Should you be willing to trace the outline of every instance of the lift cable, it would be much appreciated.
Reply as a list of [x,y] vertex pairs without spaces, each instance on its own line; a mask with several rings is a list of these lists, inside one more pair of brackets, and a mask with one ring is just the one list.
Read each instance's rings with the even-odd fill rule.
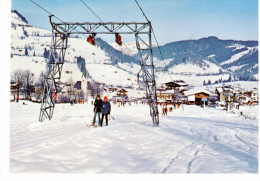
[[79,0],[94,14],[102,23],[104,23],[100,17],[86,4],[83,0]]
[[[103,24],[104,22],[102,20],[89,6],[82,0],[79,0],[94,14]],[[112,30],[108,28],[105,24],[102,25],[109,31],[112,32]]]
[[[158,48],[163,61],[166,69],[170,78],[171,82],[172,80],[172,79],[169,71],[167,66],[166,65],[165,60],[162,54],[162,52],[156,37],[153,29],[152,24],[151,25],[151,29],[156,42]],[[136,3],[141,11],[143,15],[146,19],[149,23],[150,21],[147,17],[146,15],[137,1],[138,0],[135,0]]]
[[[56,16],[52,13],[51,13],[47,10],[32,0],[30,0],[30,1],[40,8],[46,12],[50,15],[61,21],[61,22],[67,24],[65,22]],[[84,34],[81,34],[86,37],[88,37]],[[78,32],[79,32],[76,28],[75,30]]]
[[123,42],[122,42],[125,47],[131,52],[133,51]]
[[[104,23],[102,19],[87,5],[83,0],[79,0],[95,15],[102,23]],[[131,53],[132,50],[123,42],[122,43]],[[139,72],[137,74],[137,79],[138,77],[137,81],[139,82],[139,75],[142,69],[142,67]],[[115,56],[114,58],[118,61],[119,61]],[[105,26],[110,32],[112,30],[110,30]]]
[[44,8],[32,0],[30,0],[30,1],[40,8],[46,12],[50,15],[52,15],[57,19],[64,23],[65,23],[65,22],[61,20],[61,19],[54,15]]

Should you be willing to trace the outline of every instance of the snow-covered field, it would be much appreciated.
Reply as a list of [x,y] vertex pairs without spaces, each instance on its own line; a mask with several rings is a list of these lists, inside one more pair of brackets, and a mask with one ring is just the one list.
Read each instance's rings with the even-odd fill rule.
[[89,104],[78,104],[74,106],[67,104],[60,104],[56,105],[53,119],[39,123],[38,119],[40,104],[28,102],[25,106],[21,103],[11,103],[10,118],[10,171],[15,172],[44,173],[48,172],[85,173],[204,173],[258,173],[258,120],[248,120],[235,114],[228,113],[223,110],[212,108],[203,108],[195,106],[185,106],[185,110],[179,109],[169,112],[167,116],[160,116],[160,127],[152,127],[152,123],[147,105],[137,105],[118,107],[113,104],[111,113],[115,120],[110,120],[108,127],[96,128],[85,126],[91,123],[93,115],[93,107]]

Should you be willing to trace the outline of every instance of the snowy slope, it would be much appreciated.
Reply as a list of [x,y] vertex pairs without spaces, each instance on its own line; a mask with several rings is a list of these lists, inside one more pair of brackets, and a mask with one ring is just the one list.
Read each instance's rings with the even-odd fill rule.
[[[136,47],[136,42],[127,42],[125,43],[123,42],[122,46],[120,46],[116,43],[110,43],[111,46],[115,49],[120,51],[124,54],[132,56],[136,55],[138,52],[137,48]],[[147,47],[144,43],[140,42],[140,48],[145,48]],[[152,43],[153,48],[154,47],[157,46],[156,43]],[[149,43],[147,42],[146,42],[147,44]]]
[[[238,60],[244,56],[250,54],[248,55],[252,54],[258,50],[258,47],[249,47],[244,51],[240,52],[234,55],[229,59],[221,63],[220,64],[220,65],[224,65],[232,63]],[[235,49],[236,50],[238,50],[238,48]],[[239,48],[240,49],[241,49],[243,48]],[[234,51],[233,49],[232,51]]]
[[[227,80],[230,74],[230,73],[217,64],[209,61],[206,57],[198,60],[198,56],[191,53],[194,57],[187,57],[187,61],[179,61],[184,58],[175,57],[176,53],[171,51],[173,58],[165,58],[162,62],[161,57],[155,56],[153,60],[155,65],[157,81],[160,84],[164,82],[171,81],[171,79],[169,76],[165,76],[165,73],[159,71],[164,70],[167,66],[173,80],[181,79],[186,81],[190,84],[197,86],[202,85],[204,81],[210,80],[214,82],[220,79]],[[131,56],[135,55],[136,59],[138,59],[138,52],[134,42],[124,43],[121,47],[115,43],[109,44],[116,49],[123,52],[123,53]],[[214,54],[207,57],[210,58],[214,57]],[[167,54],[168,53],[166,49],[166,53],[163,50],[163,54]],[[159,48],[154,48],[155,53]],[[183,57],[187,56],[186,53],[183,53]],[[153,45],[156,47],[156,44]]]
[[120,46],[116,43],[110,43],[111,46],[115,49],[120,51],[124,54],[132,56],[136,55],[138,52],[138,51],[136,47],[136,42],[129,42],[122,44],[122,46]]
[[221,68],[218,66],[217,65],[205,60],[206,63],[208,63],[204,66],[200,66],[196,64],[189,63],[183,64],[179,64],[171,68],[170,67],[170,71],[174,72],[175,73],[183,73],[190,74],[188,73],[201,74],[218,74]]
[[[86,60],[86,69],[89,81],[96,81],[102,83],[113,85],[123,85],[121,86],[136,85],[137,73],[140,69],[135,42],[127,42],[120,46],[114,43],[111,43],[114,49],[122,51],[124,55],[136,56],[132,57],[128,57],[124,61],[124,56],[120,56],[120,59],[116,58],[118,53],[104,48],[100,46],[92,46],[83,39],[70,37],[69,40],[69,47],[66,52],[65,61],[61,81],[66,82],[71,76],[74,81],[81,80],[82,72],[76,65],[76,58],[80,56]],[[253,74],[255,78],[258,78],[256,72],[258,68],[257,64],[252,67],[252,63],[248,64],[240,63],[242,65],[222,64],[229,67],[227,69],[223,68],[217,63],[213,61],[218,55],[213,52],[206,56],[202,56],[193,52],[186,51],[185,47],[177,46],[180,50],[171,49],[172,44],[180,44],[183,42],[178,42],[165,45],[161,47],[165,59],[163,62],[158,55],[158,48],[154,48],[154,62],[156,73],[157,85],[168,81],[181,79],[194,86],[201,86],[205,82],[211,81],[213,83],[221,79],[226,81],[232,72],[249,71],[245,76]],[[45,70],[46,64],[48,60],[43,57],[44,48],[49,50],[51,39],[51,32],[41,28],[34,27],[23,21],[16,13],[12,12],[11,15],[12,36],[11,45],[12,50],[11,67],[11,73],[18,69],[30,69],[35,76],[35,81],[40,73]],[[223,47],[231,52],[242,51],[234,55],[232,60],[236,57],[241,54],[239,61],[251,53],[257,53],[256,46],[243,51],[245,47],[239,44],[234,44]],[[167,72],[160,72],[167,66],[172,78],[170,78]],[[25,56],[25,49],[27,48],[29,56]],[[107,44],[100,39],[101,45]],[[73,72],[70,74],[65,74],[66,71]],[[107,71],[111,73],[104,73]],[[116,71],[118,73],[112,73]]]
[[[80,56],[85,59],[86,65],[86,70],[89,76],[88,79],[91,81],[95,81],[108,84],[123,85],[123,86],[135,84],[136,80],[136,74],[140,68],[136,65],[125,63],[125,65],[119,63],[117,66],[109,65],[111,62],[111,57],[107,53],[107,52],[96,46],[92,46],[83,39],[70,37],[69,39],[68,46],[65,57],[65,61],[62,72],[62,76],[61,81],[66,82],[71,76],[74,81],[81,80],[82,74],[76,63],[77,62],[76,58]],[[51,42],[51,32],[47,30],[39,28],[34,27],[29,25],[20,18],[16,13],[12,12],[11,15],[12,36],[11,39],[11,51],[12,55],[11,62],[11,73],[19,69],[23,70],[27,69],[31,70],[35,77],[35,82],[42,71],[46,71],[46,63],[49,61],[43,57],[44,48],[48,50]],[[25,56],[25,49],[27,48],[29,56]],[[69,74],[65,74],[66,71],[72,72]],[[115,70],[117,70],[117,74],[113,74]],[[126,80],[130,78],[130,81]],[[104,72],[109,72],[109,74]],[[20,26],[25,25],[27,26]]]
[[[73,106],[66,104],[55,105],[54,116],[51,121],[38,122],[38,116],[41,105],[28,102],[26,106],[21,103],[11,103],[10,142],[10,172],[51,173],[155,173],[159,174],[168,173],[258,173],[258,120],[245,119],[235,114],[228,113],[223,110],[211,108],[203,108],[196,106],[185,106],[184,110],[178,109],[168,112],[168,117],[160,116],[160,126],[156,128],[152,127],[152,122],[147,105],[136,105],[120,107],[112,104],[112,114],[115,120],[109,120],[109,127],[95,128],[85,126],[91,123],[93,116],[93,106],[89,104],[77,104]],[[162,107],[158,107],[161,115]]]

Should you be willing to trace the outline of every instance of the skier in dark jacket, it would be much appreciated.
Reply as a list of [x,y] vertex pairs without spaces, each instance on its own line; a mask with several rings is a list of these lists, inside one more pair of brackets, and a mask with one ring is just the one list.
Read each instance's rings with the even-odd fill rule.
[[107,96],[105,96],[104,99],[102,110],[102,116],[100,125],[102,128],[104,116],[106,119],[106,126],[108,126],[108,114],[110,114],[111,109],[111,105],[110,104],[107,100]]
[[98,121],[99,125],[101,120],[100,119],[100,115],[102,107],[102,100],[100,99],[100,95],[97,95],[97,96],[94,103],[94,118],[92,124],[93,125],[95,125],[96,119],[96,115],[98,115],[99,123]]

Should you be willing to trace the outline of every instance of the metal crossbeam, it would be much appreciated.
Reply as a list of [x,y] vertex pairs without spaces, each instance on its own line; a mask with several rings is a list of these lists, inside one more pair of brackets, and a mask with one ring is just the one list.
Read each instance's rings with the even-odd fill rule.
[[[141,22],[93,22],[77,23],[67,22],[65,23],[53,23],[54,27],[59,30],[62,31],[72,34],[90,34],[94,33],[99,34],[113,34],[117,33],[122,34],[137,34],[135,33],[142,34],[149,34],[149,31],[150,23],[148,22],[145,23]],[[124,30],[121,29],[126,29]]]
[[[48,68],[48,74],[45,80],[44,88],[44,92],[42,98],[42,104],[40,114],[39,121],[43,121],[44,118],[52,119],[55,103],[55,97],[58,93],[57,87],[57,83],[60,79],[66,51],[67,47],[68,39],[71,34],[134,34],[136,41],[136,46],[138,50],[139,54],[139,62],[141,66],[143,79],[146,87],[146,97],[147,97],[150,109],[150,114],[152,118],[154,127],[159,125],[159,116],[157,102],[156,87],[156,83],[155,79],[153,59],[152,40],[151,35],[152,31],[152,27],[150,22],[144,22],[146,23],[138,22],[85,22],[81,23],[77,22],[73,23],[74,22],[52,23],[50,15],[50,22],[52,26],[53,30],[52,37],[52,42],[50,48],[51,52],[49,57]],[[144,47],[140,48],[140,41]],[[141,39],[140,35],[144,36]]]

